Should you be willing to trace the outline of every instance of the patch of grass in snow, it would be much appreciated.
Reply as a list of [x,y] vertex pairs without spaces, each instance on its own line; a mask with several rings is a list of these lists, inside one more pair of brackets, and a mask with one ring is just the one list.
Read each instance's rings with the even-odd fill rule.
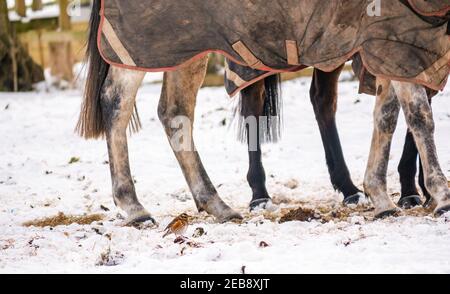
[[310,221],[320,219],[321,217],[315,210],[299,207],[290,211],[281,217],[280,222],[281,223],[283,223],[293,221],[309,222]]
[[80,162],[80,158],[76,157],[72,157],[69,162],[69,164],[72,164]]
[[56,216],[30,221],[23,224],[26,227],[51,227],[64,226],[68,226],[72,224],[87,225],[100,221],[104,219],[104,215],[98,214],[85,215],[81,216],[76,216],[66,215],[61,212]]

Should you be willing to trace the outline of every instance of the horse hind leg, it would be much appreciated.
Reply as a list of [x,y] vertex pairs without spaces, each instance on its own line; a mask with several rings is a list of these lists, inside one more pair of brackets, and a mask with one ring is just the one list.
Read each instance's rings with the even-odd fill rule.
[[413,134],[408,130],[405,140],[404,147],[401,159],[398,168],[400,178],[401,190],[401,197],[397,204],[404,209],[409,209],[423,204],[420,198],[419,193],[416,186],[416,181],[417,165],[418,151],[414,139]]
[[130,223],[150,221],[154,221],[152,217],[138,200],[135,190],[134,183],[131,174],[128,155],[127,138],[126,132],[134,110],[137,91],[144,77],[145,73],[117,68],[118,67],[111,67],[103,86],[101,97],[101,106],[105,128],[109,157],[114,203],[121,209],[127,213],[127,222]]
[[310,91],[310,96],[322,138],[323,146],[325,150],[326,160],[330,177],[333,187],[337,190],[343,193],[344,197],[344,205],[352,204],[358,204],[364,197],[363,193],[355,186],[351,178],[350,173],[346,164],[341,145],[338,130],[336,124],[336,116],[338,92],[338,80],[343,67],[342,66],[333,72],[328,73],[315,69]]
[[263,165],[262,160],[261,139],[260,132],[266,130],[261,130],[260,125],[260,119],[263,115],[265,103],[265,82],[262,80],[248,87],[241,92],[239,114],[242,120],[241,125],[242,130],[240,131],[242,139],[245,139],[249,148],[249,169],[247,175],[247,180],[252,190],[252,199],[249,206],[251,211],[260,208],[265,208],[267,204],[271,199],[266,187],[266,174]]
[[[158,109],[158,115],[164,127],[170,143],[192,193],[196,204],[199,211],[204,211],[216,217],[219,222],[223,222],[235,219],[243,219],[240,215],[233,210],[219,197],[217,192],[206,172],[194,144],[192,133],[196,100],[198,91],[203,82],[205,76],[208,58],[203,58],[187,65],[173,72],[166,73],[164,77],[163,88]],[[188,132],[183,134],[182,139],[178,136],[180,131],[174,128],[181,127]]]
[[[422,205],[422,201],[419,195],[416,185],[417,162],[418,152],[412,132],[408,130],[407,136],[405,142],[403,154],[398,168],[401,186],[401,197],[398,203],[399,206],[405,209],[410,209],[414,207]],[[425,183],[422,160],[419,155],[419,173],[418,182],[426,201],[423,204],[424,207],[430,207],[432,204],[432,198],[426,187]]]
[[376,99],[376,104],[374,112],[374,128],[371,149],[364,182],[365,193],[369,195],[375,207],[375,217],[380,218],[394,214],[397,210],[396,206],[388,195],[386,179],[392,138],[397,124],[400,107],[399,103],[389,80],[377,79],[377,87],[378,91]]
[[403,108],[408,126],[412,133],[419,152],[423,167],[424,181],[426,189],[433,198],[437,205],[435,212],[437,216],[450,210],[450,190],[448,186],[448,182],[440,166],[436,150],[434,136],[435,126],[432,112],[425,88],[423,86],[402,82],[394,82],[393,80],[392,84]]

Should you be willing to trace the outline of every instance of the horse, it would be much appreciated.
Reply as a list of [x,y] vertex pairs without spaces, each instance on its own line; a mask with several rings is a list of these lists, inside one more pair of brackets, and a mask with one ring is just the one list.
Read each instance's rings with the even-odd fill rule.
[[[272,138],[276,139],[281,134],[272,134],[280,131],[278,126],[274,128],[273,124],[279,124],[282,120],[281,99],[279,90],[281,78],[277,75],[273,75],[255,83],[241,90],[236,115],[240,115],[240,130],[245,134],[238,136],[249,145],[249,167],[247,175],[247,180],[252,191],[252,199],[250,203],[250,210],[257,208],[264,208],[271,199],[266,186],[266,176],[262,160],[262,150],[261,141],[268,141]],[[333,188],[344,195],[343,205],[358,204],[365,195],[353,182],[344,157],[336,121],[338,82],[343,66],[331,72],[324,72],[318,69],[314,69],[310,90],[310,99],[313,107],[320,132],[331,182]],[[425,185],[422,162],[419,157],[419,186],[426,200],[424,204],[417,189],[416,182],[418,151],[412,133],[409,129],[406,135],[403,152],[398,168],[401,186],[401,196],[397,204],[401,208],[408,209],[422,205],[429,206],[432,198]],[[251,150],[247,132],[248,128],[246,121],[250,117],[256,117],[257,132],[266,132],[265,138],[259,134],[256,135],[256,150]],[[278,120],[267,120],[267,125],[261,129],[260,122],[262,118],[278,116]],[[430,105],[432,97],[438,93],[427,88]]]
[[[112,181],[113,198],[116,205],[127,213],[127,222],[137,222],[154,221],[151,215],[138,200],[134,186],[129,165],[126,130],[129,124],[135,129],[139,129],[139,117],[136,110],[135,99],[139,87],[145,75],[145,72],[108,64],[100,52],[97,40],[101,19],[100,15],[101,1],[95,0],[90,22],[90,31],[87,50],[89,65],[85,94],[77,130],[84,138],[93,138],[106,137]],[[372,143],[364,183],[364,189],[371,199],[375,207],[375,217],[382,217],[397,212],[397,207],[387,194],[386,175],[392,137],[400,110],[402,108],[422,160],[424,173],[424,180],[428,191],[436,203],[435,213],[440,214],[450,210],[450,191],[447,184],[447,180],[441,168],[437,157],[434,138],[434,122],[425,87],[421,84],[395,80],[379,75],[376,82],[377,94],[374,115],[374,126]],[[206,172],[195,148],[191,131],[188,140],[191,144],[189,151],[179,150],[171,138],[176,134],[172,127],[174,119],[181,116],[188,118],[192,127],[196,97],[205,76],[208,59],[206,55],[201,55],[169,72],[165,72],[162,92],[158,108],[158,114],[192,193],[199,211],[204,211],[216,217],[219,222],[242,218],[240,214],[233,210],[221,199]],[[243,49],[242,44],[235,48]]]

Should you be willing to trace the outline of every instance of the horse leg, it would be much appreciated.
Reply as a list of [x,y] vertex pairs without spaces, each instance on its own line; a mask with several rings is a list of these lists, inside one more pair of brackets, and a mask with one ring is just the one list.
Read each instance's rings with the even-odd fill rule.
[[[172,148],[178,161],[192,193],[196,204],[199,211],[204,211],[216,217],[218,221],[223,222],[235,219],[243,218],[222,201],[206,172],[194,144],[192,132],[197,93],[203,82],[206,71],[208,58],[206,57],[184,66],[176,71],[165,73],[162,92],[158,109],[158,115],[164,127]],[[189,130],[182,139],[182,146],[179,146],[180,140],[176,140],[178,132],[174,127],[179,127],[180,123]]]
[[[419,185],[426,200],[424,204],[424,207],[428,207],[432,205],[433,199],[427,189],[425,183],[425,179],[424,175],[423,164],[421,159],[419,155]],[[427,94],[429,99],[430,107],[432,103],[432,97],[434,97],[437,93],[438,92],[427,89]]]
[[365,192],[369,195],[375,207],[375,217],[378,218],[390,215],[396,212],[397,208],[387,193],[387,186],[386,181],[388,164],[392,138],[397,124],[400,106],[394,91],[389,80],[377,79],[377,92],[376,103],[374,113],[374,129],[370,154],[365,176],[364,185]]
[[426,189],[430,193],[437,205],[435,212],[438,215],[446,212],[450,210],[450,190],[448,187],[448,182],[440,166],[436,150],[434,136],[435,126],[432,111],[424,86],[401,82],[392,81],[392,84],[403,108],[408,126],[414,136],[414,140],[418,149],[423,165],[424,181]]
[[429,207],[432,205],[433,199],[427,189],[425,184],[425,180],[422,161],[419,156],[419,185],[421,189],[426,201],[425,202],[423,205],[425,207]]
[[342,66],[333,72],[328,73],[315,69],[311,86],[310,95],[319,127],[325,152],[327,164],[333,187],[344,194],[344,204],[357,204],[363,195],[359,189],[353,183],[347,166],[344,157],[336,124],[335,116],[337,108],[338,80],[343,67]]
[[109,160],[112,180],[113,195],[114,203],[120,208],[126,212],[130,223],[135,222],[154,221],[151,216],[144,208],[138,200],[131,174],[128,155],[127,138],[126,132],[135,106],[135,98],[139,87],[145,74],[141,72],[126,70],[115,67],[111,67],[102,89],[102,93],[100,98],[109,156]]
[[[412,208],[423,204],[418,193],[415,180],[417,171],[417,166],[418,150],[412,133],[408,128],[403,152],[398,169],[400,177],[401,189],[401,197],[398,203],[399,206],[406,209]],[[431,196],[425,187],[422,162],[419,156],[419,185],[426,200],[424,206],[429,206],[432,199]],[[432,102],[432,97],[436,95],[438,92],[428,89],[427,90],[430,106]]]
[[[252,199],[250,203],[250,210],[265,206],[271,199],[267,191],[266,184],[266,176],[262,161],[262,156],[260,134],[260,117],[263,117],[265,99],[264,90],[264,81],[260,81],[241,91],[241,105],[240,114],[244,120],[255,119],[256,123],[256,130],[252,130],[250,126],[246,124],[247,141],[249,149],[249,168],[247,176],[247,180],[252,190]],[[252,146],[251,138],[256,138],[255,146]],[[256,136],[252,136],[250,132],[256,132]]]
[[409,209],[423,204],[418,193],[417,189],[416,184],[417,162],[418,152],[414,139],[413,134],[408,130],[405,141],[403,153],[398,167],[398,171],[400,176],[401,190],[401,197],[398,203],[399,206],[405,209]]

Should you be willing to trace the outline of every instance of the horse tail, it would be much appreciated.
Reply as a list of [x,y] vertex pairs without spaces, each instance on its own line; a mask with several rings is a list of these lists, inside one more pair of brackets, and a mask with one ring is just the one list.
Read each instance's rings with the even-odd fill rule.
[[76,132],[81,136],[87,139],[94,139],[105,136],[105,126],[103,120],[101,105],[101,94],[103,86],[109,71],[110,65],[104,61],[100,54],[97,41],[97,37],[101,19],[100,14],[101,4],[101,0],[94,0],[89,25],[89,34],[87,44],[87,48],[85,56],[85,61],[88,65],[88,71],[84,94],[84,100],[82,104],[79,119],[76,128]]
[[248,143],[248,116],[257,113],[261,109],[253,109],[259,105],[263,105],[263,108],[256,118],[259,123],[259,137],[260,143],[276,142],[281,138],[282,130],[282,109],[281,80],[281,76],[278,74],[264,78],[264,94],[262,103],[256,103],[251,99],[258,99],[252,96],[251,89],[248,93],[249,88],[242,90],[235,112],[234,116],[239,118],[237,125],[238,140],[244,143]]
[[266,121],[265,131],[261,135],[261,143],[274,142],[278,142],[281,138],[282,133],[283,113],[283,108],[281,88],[281,74],[277,74],[267,77],[264,81],[265,87],[263,115]]

